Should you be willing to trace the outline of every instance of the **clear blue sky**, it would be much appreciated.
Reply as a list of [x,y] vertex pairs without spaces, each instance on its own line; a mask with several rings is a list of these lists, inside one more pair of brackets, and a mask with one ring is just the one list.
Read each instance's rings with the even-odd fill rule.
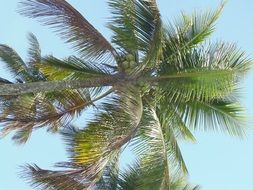
[[[200,132],[196,133],[198,144],[189,144],[181,143],[182,151],[189,169],[190,177],[191,182],[202,185],[202,190],[251,190],[253,186],[253,162],[253,131],[249,130],[248,136],[242,140],[211,132],[206,133]],[[7,190],[29,190],[32,189],[17,177],[18,166],[28,163],[36,163],[43,168],[50,168],[55,162],[67,160],[63,144],[59,137],[47,134],[42,130],[34,133],[30,141],[25,146],[15,146],[12,142],[9,136],[0,141],[0,148],[1,152],[0,161],[0,189]],[[38,38],[41,44],[43,54],[52,53],[60,58],[71,54],[72,52],[51,30],[46,27],[42,27],[34,20],[27,19],[19,15],[15,12],[18,0],[0,1],[0,42],[11,46],[25,58],[27,45],[26,37],[28,32],[33,32]],[[253,56],[253,24],[252,20],[253,16],[253,1],[249,0],[240,1],[236,0],[229,0],[221,17],[217,25],[213,39],[223,40],[231,42],[235,42],[250,55]],[[110,37],[110,33],[105,26],[109,13],[105,0],[82,1],[78,0],[69,0],[92,24],[108,38]],[[194,10],[203,10],[216,7],[221,2],[218,0],[157,0],[164,19],[173,19],[183,10],[190,13]],[[249,114],[249,118],[253,118],[253,71],[245,79],[242,90],[242,102],[248,110]],[[0,76],[4,76],[9,77],[2,68],[0,63]]]

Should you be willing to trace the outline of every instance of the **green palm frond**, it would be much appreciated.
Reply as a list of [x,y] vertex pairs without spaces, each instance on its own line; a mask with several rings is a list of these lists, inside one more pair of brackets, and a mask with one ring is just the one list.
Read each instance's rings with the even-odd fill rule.
[[183,105],[182,103],[178,106],[178,110],[182,118],[187,125],[194,129],[206,130],[211,129],[215,131],[220,131],[225,132],[231,135],[240,136],[244,135],[247,128],[245,114],[245,110],[237,103],[228,99],[214,99],[213,101],[207,102],[196,101],[192,102],[188,102]]
[[251,61],[245,54],[245,53],[238,48],[235,44],[231,43],[218,42],[216,43],[207,43],[195,48],[193,48],[187,52],[181,52],[180,56],[175,59],[171,61],[164,61],[159,69],[159,72],[161,75],[170,73],[174,73],[176,71],[181,72],[190,69],[200,68],[217,69],[234,69],[237,74],[243,74],[250,69]]
[[208,100],[216,97],[219,98],[229,95],[235,88],[239,78],[245,74],[249,69],[251,64],[251,60],[246,58],[243,52],[237,49],[234,44],[217,43],[213,45],[209,45],[205,48],[198,49],[194,49],[190,52],[182,54],[181,57],[176,60],[175,59],[171,66],[170,63],[164,63],[158,72],[160,76],[161,81],[164,80],[160,85],[166,96],[171,97],[171,100],[176,101],[182,99],[186,101],[191,100]]
[[31,33],[29,33],[28,36],[29,45],[30,45],[28,50],[28,54],[29,60],[28,62],[33,65],[33,64],[37,64],[41,62],[41,52],[40,45],[35,35]]
[[177,21],[173,24],[171,23],[164,27],[164,46],[163,57],[169,62],[173,61],[176,57],[180,56],[182,52],[186,52],[197,46],[206,40],[213,32],[215,28],[215,23],[219,17],[224,7],[224,3],[222,3],[220,7],[216,10],[203,13],[202,14],[196,13],[190,16],[183,14],[181,19]]
[[[145,5],[149,8],[152,15],[152,18],[147,18],[145,22],[141,25],[145,26],[144,23],[146,23],[146,26],[147,27],[143,27],[143,30],[148,31],[147,29],[148,27],[150,31],[148,33],[150,34],[146,43],[147,47],[144,51],[145,55],[146,55],[143,61],[146,64],[150,67],[152,67],[156,66],[157,63],[161,57],[162,51],[163,42],[163,38],[162,23],[158,7],[157,6],[156,0],[152,0],[148,1],[145,0],[142,2],[145,8]],[[147,24],[147,23],[149,23],[149,27]],[[152,22],[149,21],[152,20]]]
[[188,172],[187,167],[180,149],[178,142],[180,140],[195,141],[195,138],[187,126],[182,120],[176,110],[171,107],[170,105],[170,111],[166,111],[162,110],[162,111],[157,108],[156,113],[158,118],[161,123],[162,132],[164,136],[164,141],[165,145],[167,148],[167,152],[169,159],[168,158],[171,167],[170,169],[171,173],[182,173],[187,174]]
[[29,78],[29,76],[27,72],[27,66],[20,56],[19,56],[17,52],[10,47],[6,45],[1,44],[0,47],[0,60],[2,60],[6,65],[6,67],[11,73],[15,77],[16,77],[21,80],[28,80]]
[[135,22],[135,18],[133,18],[134,10],[134,1],[130,0],[112,0],[110,1],[109,2],[109,6],[111,9],[111,11],[114,16],[112,19],[111,23],[109,26],[111,30],[115,32],[112,42],[116,44],[121,48],[124,48],[127,53],[134,55],[137,53],[138,49],[138,43],[137,38],[135,34],[134,26]]
[[95,77],[98,76],[104,76],[112,74],[114,72],[110,68],[98,63],[94,64],[94,63],[95,62],[85,61],[76,57],[72,56],[63,60],[58,59],[52,56],[48,56],[48,57],[43,58],[42,63],[36,65],[38,70],[48,79],[51,80],[61,80],[65,79],[72,80],[82,79]]
[[44,78],[34,66],[35,64],[39,64],[41,60],[41,54],[40,47],[39,43],[37,39],[34,35],[30,33],[28,36],[28,38],[30,46],[28,51],[28,55],[29,59],[27,63],[26,64],[20,56],[19,56],[17,52],[10,47],[6,45],[0,45],[0,59],[6,64],[6,68],[14,75],[14,77],[17,81],[22,83],[36,81],[44,80]]
[[235,91],[232,91],[230,95],[226,97],[218,98],[214,98],[214,97],[207,101],[193,100],[186,100],[183,98],[176,102],[168,96],[163,96],[160,100],[159,104],[158,115],[162,116],[164,121],[168,122],[168,125],[177,126],[172,128],[177,130],[175,132],[177,139],[180,138],[188,140],[194,140],[194,138],[190,132],[194,129],[206,130],[210,129],[215,131],[219,131],[227,133],[231,135],[239,136],[243,136],[247,129],[245,111],[241,106],[236,97]]
[[152,60],[157,58],[160,52],[162,46],[161,45],[161,25],[160,14],[156,4],[155,0],[150,1],[142,0],[110,0],[109,3],[113,17],[109,27],[114,33],[112,39],[113,43],[117,44],[119,48],[123,50],[126,53],[131,54],[137,56],[137,58],[146,55],[145,63],[149,63],[152,56]]
[[[34,82],[35,81],[46,81],[46,79],[44,75],[40,72],[36,66],[37,65],[41,63],[42,59],[41,51],[39,42],[35,35],[31,33],[29,33],[28,36],[29,47],[28,52],[28,59],[27,63],[28,67],[28,73],[30,76],[30,80]],[[31,81],[27,81],[25,82],[29,82]]]
[[[166,133],[171,134],[172,142],[174,142],[175,136],[177,140],[178,139],[183,139],[189,141],[195,142],[196,140],[189,128],[186,124],[182,119],[181,114],[178,112],[177,107],[175,104],[166,102],[166,104],[162,99],[157,105],[157,114],[160,120],[164,126],[164,129]],[[175,143],[173,143],[171,144],[175,144],[175,146],[177,146],[175,141]]]
[[[143,119],[140,124],[139,130],[132,144],[134,152],[138,158],[138,166],[131,169],[129,169],[133,171],[127,171],[126,174],[132,176],[127,180],[132,180],[135,186],[131,186],[121,187],[124,189],[169,189],[170,183],[170,175],[175,174],[181,169],[181,171],[187,171],[186,167],[179,149],[178,146],[175,146],[175,139],[172,139],[173,134],[172,129],[169,133],[165,128],[164,122],[159,118],[154,109],[150,108],[145,108]],[[176,171],[175,167],[178,167],[178,171]]]
[[163,169],[162,168],[156,169],[158,168],[153,167],[148,170],[143,170],[143,169],[138,161],[137,162],[132,165],[134,166],[129,166],[127,170],[121,173],[121,176],[119,180],[118,185],[120,190],[137,190],[141,189],[150,190],[156,189],[165,190],[200,190],[200,186],[194,186],[187,182],[187,178],[186,180],[185,177],[175,176],[171,176],[170,180],[169,185],[165,186],[161,186],[153,184],[150,184],[146,186],[141,186],[139,182],[141,181],[145,181],[149,182],[149,178],[151,173],[155,172],[159,173],[159,169]]
[[25,0],[20,3],[20,7],[19,12],[23,15],[32,18],[37,18],[40,22],[53,28],[66,42],[71,44],[74,49],[83,57],[90,58],[101,58],[104,56],[115,56],[116,54],[115,50],[110,44],[90,23],[75,9],[68,3],[64,0]]

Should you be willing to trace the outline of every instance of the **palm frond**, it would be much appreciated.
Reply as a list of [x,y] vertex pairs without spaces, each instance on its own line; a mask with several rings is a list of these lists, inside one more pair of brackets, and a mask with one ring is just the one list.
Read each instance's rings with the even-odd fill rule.
[[[78,181],[78,178],[76,178],[64,171],[57,171],[59,172],[48,170],[44,170],[40,168],[36,165],[25,165],[20,173],[20,177],[24,179],[34,188],[44,190],[44,189],[61,190],[66,190],[70,189],[77,190],[82,190],[87,189],[87,185],[83,182]],[[72,171],[73,174],[76,171]]]
[[109,24],[109,28],[115,33],[113,37],[112,42],[118,45],[120,49],[121,48],[124,48],[127,53],[134,55],[137,53],[138,48],[138,44],[137,39],[135,35],[134,27],[135,21],[133,17],[134,7],[134,1],[130,0],[110,0],[109,2],[109,6],[111,10],[111,12],[114,16],[112,19],[111,23]]
[[14,78],[20,83],[30,82],[37,81],[45,80],[42,74],[35,68],[35,64],[39,64],[41,60],[41,52],[39,43],[37,39],[34,35],[30,33],[28,36],[29,44],[30,46],[28,50],[28,55],[29,59],[27,63],[25,63],[15,50],[14,50],[10,47],[6,45],[0,45],[0,58],[4,61],[6,65],[8,70],[13,74],[14,74]]
[[105,38],[75,9],[68,3],[64,0],[24,0],[20,2],[20,7],[19,11],[21,14],[30,18],[37,18],[40,22],[53,28],[66,42],[71,44],[74,49],[83,57],[90,58],[101,58],[104,56],[115,56],[116,54],[115,50]]
[[43,127],[47,127],[49,131],[54,132],[69,125],[73,120],[79,117],[84,110],[90,106],[94,105],[95,102],[103,98],[112,92],[111,90],[105,91],[97,95],[86,90],[81,91],[73,90],[64,90],[66,91],[50,93],[33,95],[27,95],[19,96],[15,99],[6,100],[1,108],[1,114],[0,123],[5,125],[1,131],[3,136],[7,135],[9,132],[17,130],[16,134],[13,136],[13,140],[18,144],[26,142],[30,136],[32,131],[35,129]]
[[121,176],[118,183],[119,185],[119,189],[130,190],[137,190],[141,189],[150,190],[156,189],[165,190],[200,190],[200,186],[194,186],[189,183],[188,182],[186,178],[181,176],[171,176],[170,184],[167,186],[158,186],[154,184],[150,184],[146,186],[141,186],[139,182],[141,181],[145,181],[149,182],[150,173],[155,172],[159,173],[158,169],[154,167],[150,168],[150,170],[143,170],[138,160],[137,162],[132,165],[134,166],[129,166],[127,170],[121,173]]
[[246,122],[245,113],[244,109],[240,106],[238,102],[231,101],[228,99],[215,99],[209,102],[194,101],[196,102],[188,102],[184,104],[178,106],[180,113],[181,111],[181,116],[183,120],[186,124],[194,129],[206,130],[211,129],[215,131],[220,131],[225,132],[231,135],[240,136],[244,135],[247,128]]
[[[46,79],[44,75],[40,72],[36,66],[37,65],[41,64],[42,58],[41,52],[40,45],[38,41],[38,40],[34,34],[30,33],[28,35],[29,46],[28,53],[28,59],[27,63],[28,67],[28,73],[30,76],[32,82],[37,81],[45,81]],[[28,82],[27,80],[26,82]]]
[[[131,139],[134,135],[142,114],[142,106],[140,97],[137,97],[136,96],[136,92],[138,96],[138,92],[124,91],[119,93],[119,97],[113,98],[110,102],[103,104],[103,109],[106,112],[101,112],[95,117],[95,121],[91,121],[88,125],[86,129],[74,135],[66,136],[66,141],[68,142],[71,149],[69,150],[72,154],[73,162],[80,164],[94,163],[98,162],[101,157],[109,155],[112,152],[119,149],[127,142]],[[119,128],[116,126],[122,126]],[[96,139],[96,142],[93,141]]]
[[113,73],[112,69],[101,64],[88,61],[85,61],[74,56],[69,57],[63,60],[58,59],[52,56],[48,56],[44,58],[43,57],[42,63],[36,65],[38,70],[48,79],[51,80],[62,80],[64,79],[73,80],[90,78],[98,76],[104,76],[108,75],[113,74]]
[[134,182],[134,187],[121,187],[124,189],[164,189],[169,188],[170,180],[170,169],[169,162],[173,161],[173,164],[177,163],[175,162],[171,159],[169,160],[170,155],[173,151],[167,142],[166,135],[158,117],[157,116],[155,110],[151,108],[144,108],[144,115],[139,128],[138,132],[130,145],[133,149],[138,158],[138,167],[131,171],[127,171],[127,173],[135,172],[134,176],[131,177]]
[[218,9],[214,11],[211,11],[200,14],[195,12],[192,16],[185,15],[187,14],[182,14],[182,18],[173,24],[171,23],[165,26],[164,33],[165,37],[164,38],[164,47],[163,56],[168,62],[172,62],[176,57],[180,56],[182,52],[186,52],[197,46],[206,40],[213,32],[215,28],[215,23],[219,17],[224,7],[224,3],[222,3]]
[[237,91],[231,91],[229,95],[217,98],[215,96],[208,99],[210,100],[194,100],[186,99],[183,95],[176,101],[169,96],[162,96],[160,99],[158,108],[158,115],[162,116],[164,121],[165,121],[172,126],[177,126],[172,128],[176,134],[177,138],[180,138],[194,140],[194,138],[191,133],[192,129],[208,130],[209,129],[216,131],[221,131],[227,133],[231,135],[242,136],[244,135],[247,129],[245,111],[240,105],[236,92]]
[[19,56],[17,52],[10,47],[6,45],[0,44],[0,60],[2,60],[6,65],[6,67],[13,75],[21,80],[25,80],[29,79],[29,76],[27,72],[27,66],[20,56]]
[[[17,130],[16,134],[13,137],[14,142],[18,143],[19,144],[25,143],[29,138],[32,132],[34,124],[34,121],[30,120],[29,119],[34,117],[35,117],[36,111],[36,104],[35,106],[36,99],[34,96],[30,95],[25,95],[25,96],[6,99],[2,101],[0,119],[0,123],[4,126],[1,130],[1,135],[2,137],[13,131]],[[22,122],[26,119],[25,118],[29,120],[26,121],[28,122]],[[21,108],[20,110],[21,104],[23,108],[22,110]],[[22,103],[24,104],[23,106]]]
[[109,23],[109,27],[114,33],[112,39],[113,43],[117,44],[125,53],[131,54],[137,57],[137,62],[139,56],[146,55],[146,59],[145,62],[148,63],[152,60],[149,58],[156,59],[161,49],[161,25],[160,14],[156,4],[155,0],[148,1],[144,0],[136,0],[138,1],[130,0],[110,0],[109,5],[111,9],[112,14],[114,15],[110,24]]
[[[177,141],[182,139],[186,140],[195,141],[195,139],[189,128],[182,119],[181,114],[177,110],[174,104],[167,102],[163,101],[163,99],[167,99],[165,97],[159,98],[159,94],[153,95],[149,93],[144,97],[145,101],[145,105],[149,107],[153,107],[150,111],[150,108],[145,110],[142,122],[141,123],[140,132],[136,135],[136,139],[137,145],[135,144],[134,149],[137,154],[141,156],[143,150],[148,149],[144,144],[150,144],[151,148],[154,145],[152,144],[154,136],[150,135],[152,129],[156,128],[160,128],[160,136],[163,140],[163,144],[165,149],[164,152],[166,152],[169,162],[173,166],[169,169],[171,173],[188,173],[187,168],[185,163],[179,146]],[[138,145],[138,141],[140,141],[141,145]],[[156,141],[156,146],[159,146]]]
[[174,144],[177,146],[175,141],[175,144],[174,142],[175,138],[179,140],[179,139],[183,139],[189,141],[195,142],[196,140],[189,128],[183,120],[182,121],[181,113],[178,112],[177,108],[177,104],[175,104],[168,102],[162,100],[166,99],[167,98],[165,96],[159,103],[157,106],[157,110],[156,111],[159,118],[161,122],[164,126],[165,133],[167,133],[169,138],[170,134],[172,139],[172,144]]
[[[29,176],[36,181],[33,183],[53,188],[55,183],[51,183],[54,178],[56,183],[62,184],[62,182],[58,182],[59,176],[68,177],[70,178],[70,184],[74,178],[79,181],[78,182],[86,185],[86,189],[91,189],[100,179],[106,167],[114,156],[112,155],[118,154],[122,146],[130,140],[134,135],[142,115],[142,105],[140,97],[136,99],[136,94],[138,91],[125,90],[121,91],[118,88],[118,96],[112,98],[114,100],[102,105],[104,110],[96,115],[95,121],[91,121],[85,129],[76,129],[72,127],[66,128],[62,131],[63,136],[68,146],[67,150],[70,154],[70,162],[63,162],[56,164],[58,166],[70,169],[63,171],[56,171],[51,175],[52,171],[47,172],[41,178],[45,179],[43,182],[36,178],[38,172]],[[67,185],[63,188],[70,189],[70,185]],[[69,179],[65,178],[65,185]],[[30,174],[29,170],[24,172]],[[35,175],[35,178],[31,177]]]
[[[13,141],[17,144],[25,144],[29,139],[33,131],[34,124],[30,122],[30,123],[27,124],[19,127],[21,128],[17,130],[12,138]],[[11,125],[7,126],[10,127],[10,126]]]
[[237,49],[234,44],[217,43],[213,45],[209,45],[205,48],[195,49],[190,52],[181,55],[181,57],[176,60],[170,65],[170,63],[164,63],[158,72],[160,79],[164,79],[164,84],[162,81],[160,84],[166,95],[170,97],[176,101],[181,99],[188,100],[206,100],[217,97],[218,98],[229,95],[235,88],[238,82],[238,79],[246,73],[249,69],[251,64],[251,60],[245,57],[244,53]]
[[28,54],[29,60],[30,65],[37,64],[41,62],[41,52],[40,45],[35,35],[31,33],[29,33],[28,36],[29,45],[30,45],[28,50]]
[[108,162],[100,179],[96,184],[94,189],[99,190],[103,189],[104,190],[118,190],[118,181],[120,170],[120,151],[119,151],[112,155]]

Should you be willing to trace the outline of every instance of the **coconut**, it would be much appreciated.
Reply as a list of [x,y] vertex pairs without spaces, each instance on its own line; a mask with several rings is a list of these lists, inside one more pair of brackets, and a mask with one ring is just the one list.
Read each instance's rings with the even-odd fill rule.
[[123,63],[122,61],[122,67],[125,69],[129,68],[129,62],[128,61],[124,61]]
[[135,61],[130,61],[129,64],[130,69],[131,68],[135,68],[137,65]]
[[127,54],[126,56],[126,60],[129,61],[134,61],[135,59],[135,57],[131,54]]

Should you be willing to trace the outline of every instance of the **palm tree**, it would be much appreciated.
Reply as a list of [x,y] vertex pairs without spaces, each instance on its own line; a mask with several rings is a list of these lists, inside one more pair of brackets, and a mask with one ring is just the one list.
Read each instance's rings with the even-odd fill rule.
[[[132,185],[141,189],[173,189],[173,176],[179,179],[187,170],[177,142],[178,139],[195,140],[191,130],[198,129],[211,129],[224,131],[232,135],[244,135],[243,110],[239,104],[235,93],[241,78],[249,69],[251,62],[234,44],[220,42],[214,43],[208,42],[208,38],[214,30],[214,25],[224,5],[217,10],[202,14],[184,15],[174,23],[165,24],[161,21],[161,17],[155,0],[108,0],[113,16],[108,26],[114,32],[110,43],[78,12],[68,3],[64,0],[23,0],[20,4],[20,13],[26,16],[37,19],[41,22],[51,27],[77,51],[78,55],[60,59],[50,56],[42,57],[37,39],[31,34],[29,38],[30,44],[28,64],[24,62],[13,49],[5,45],[0,45],[0,56],[14,76],[16,80],[10,81],[0,78],[1,113],[0,120],[3,125],[3,135],[15,130],[14,140],[20,143],[25,143],[34,129],[46,126],[52,132],[60,130],[66,142],[70,156],[70,161],[56,164],[60,169],[56,171],[44,170],[35,165],[28,165],[22,175],[27,178],[32,185],[47,189],[87,189],[99,187],[104,184],[111,184],[110,189],[131,189]],[[126,173],[119,170],[119,156],[126,146],[130,146],[133,150],[137,157],[135,165]],[[95,108],[94,119],[87,122],[86,127],[81,129],[76,128],[71,125],[71,121],[89,107]]]

